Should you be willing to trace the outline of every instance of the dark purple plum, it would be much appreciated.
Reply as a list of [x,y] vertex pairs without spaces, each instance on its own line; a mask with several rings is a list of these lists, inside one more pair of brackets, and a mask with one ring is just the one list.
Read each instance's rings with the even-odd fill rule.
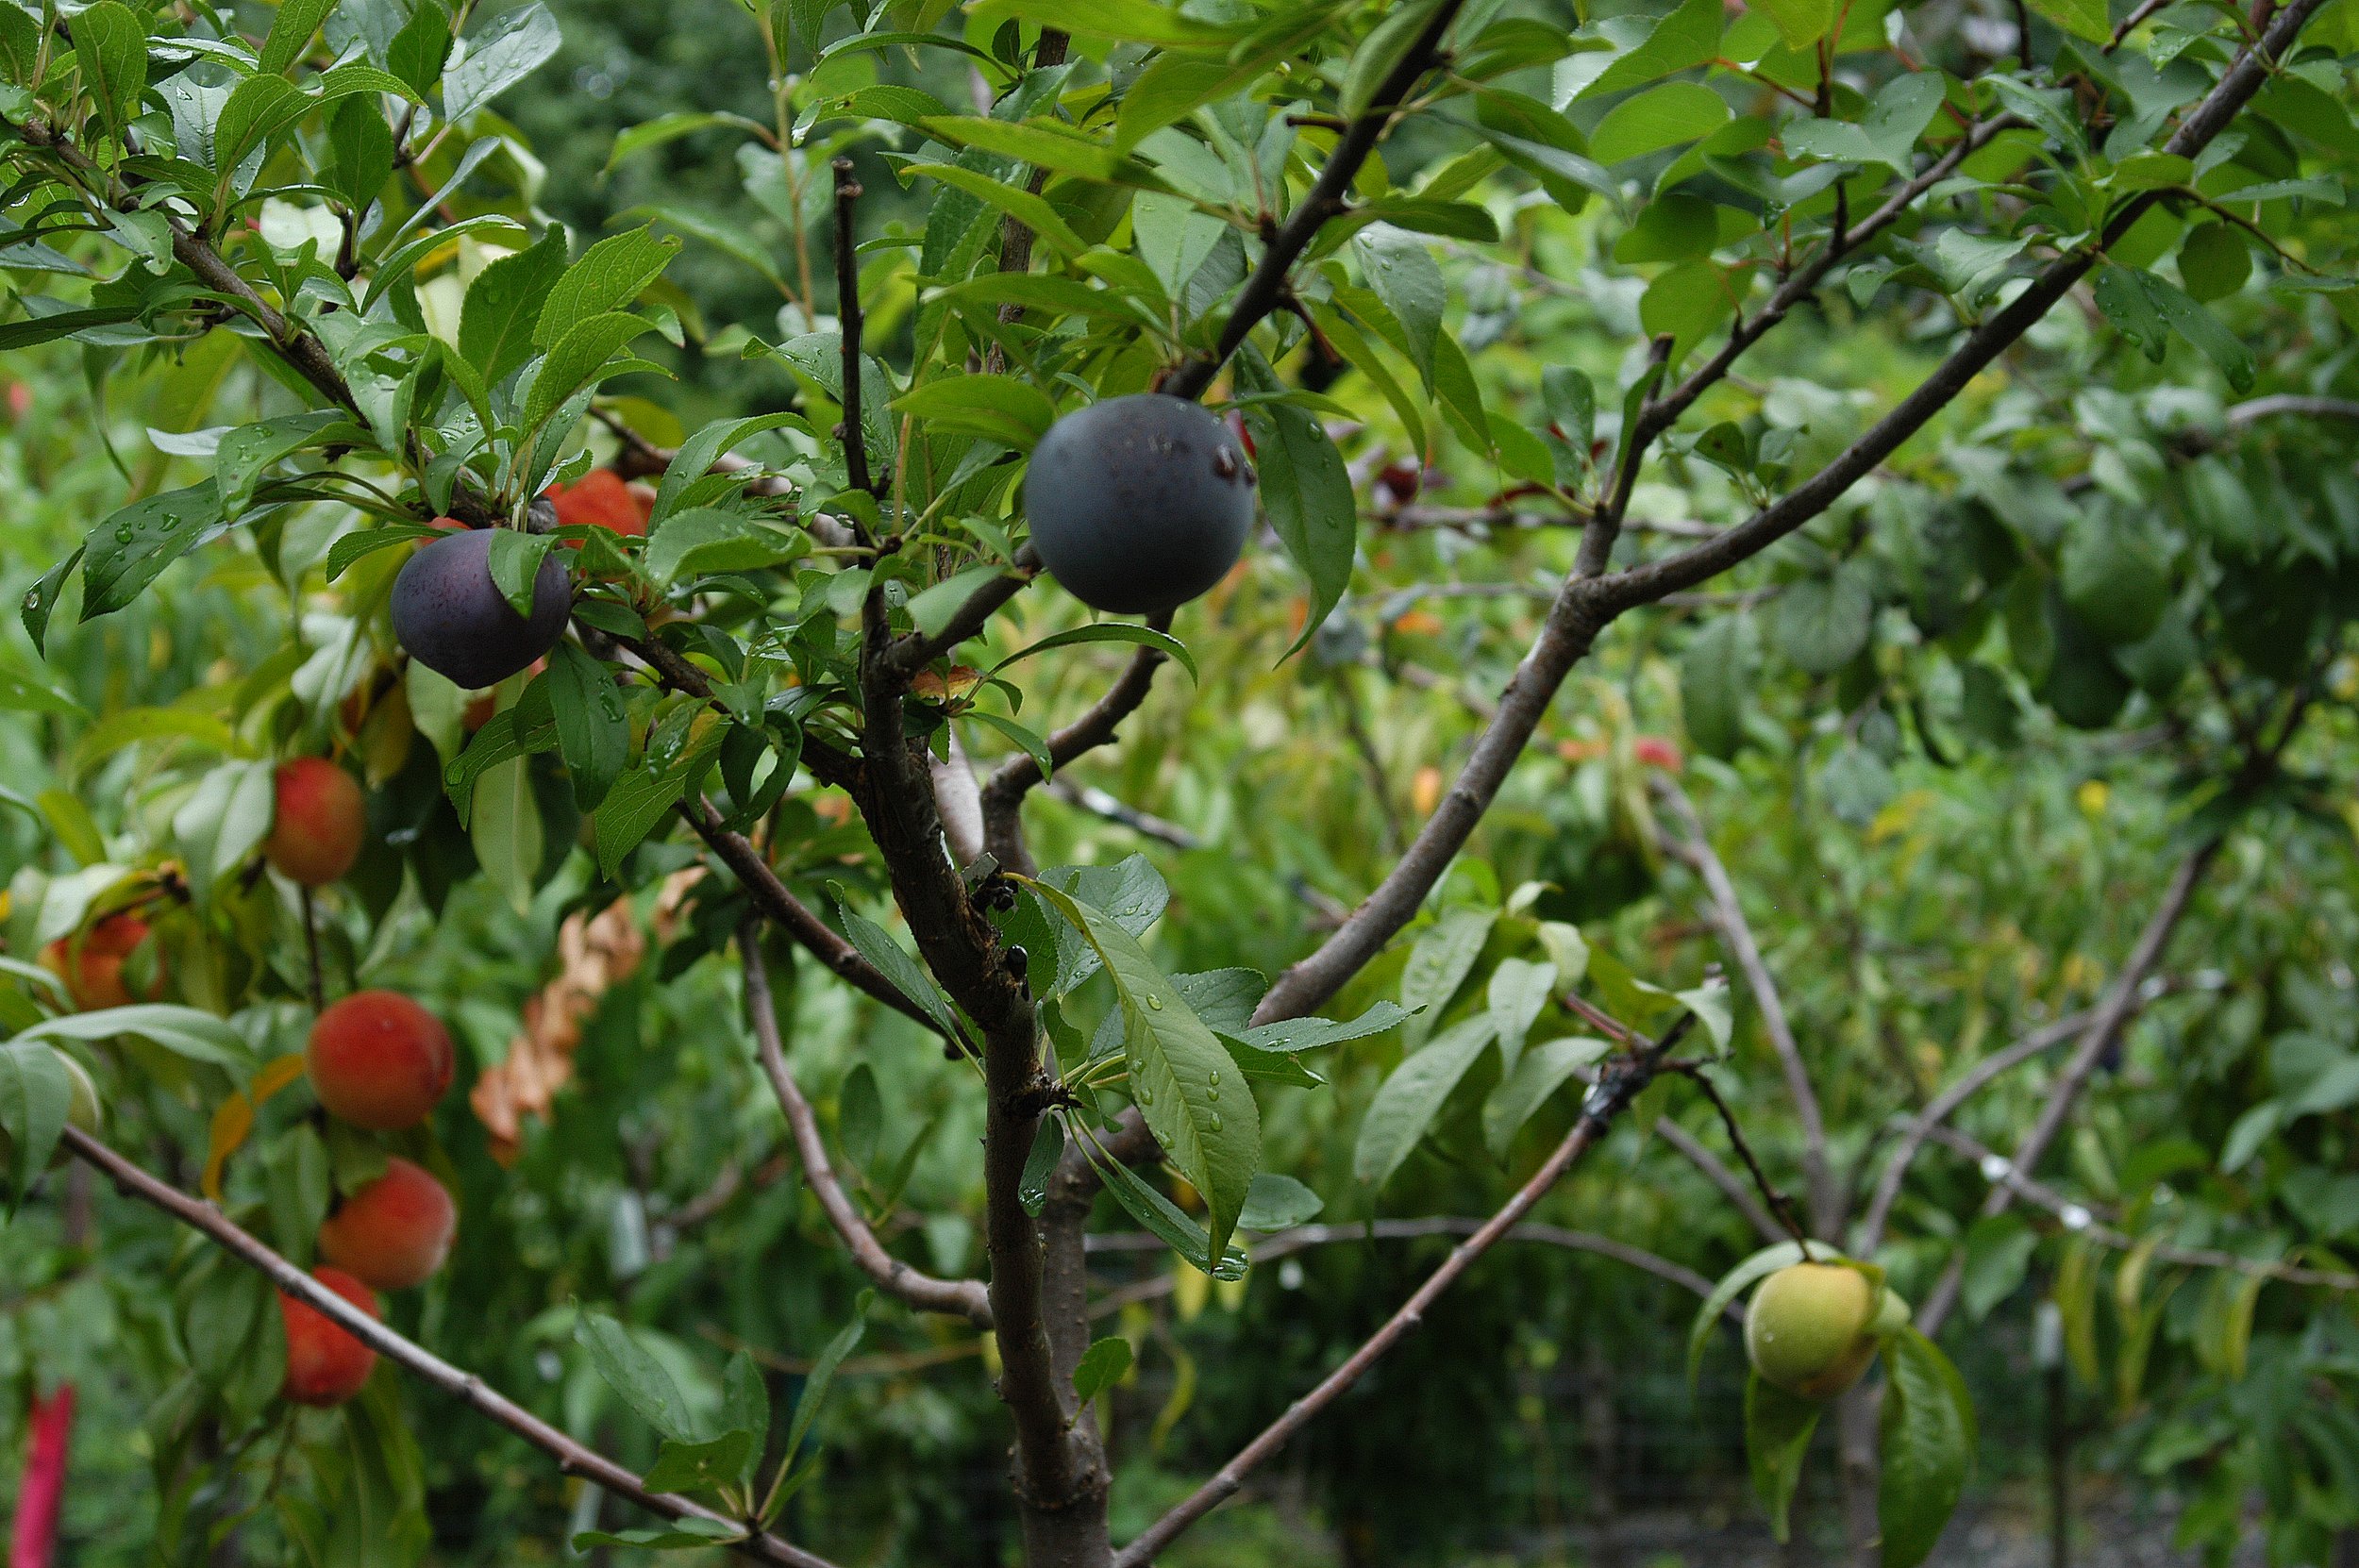
[[472,528],[436,539],[416,552],[399,572],[390,598],[393,626],[399,642],[413,658],[465,689],[486,688],[529,666],[557,644],[567,624],[572,595],[568,575],[556,551],[544,558],[535,577],[532,616],[520,618],[494,583],[489,570],[492,530]]
[[1218,417],[1191,401],[1156,392],[1110,398],[1062,417],[1044,436],[1033,454],[1023,492],[1032,543],[1048,570],[1068,592],[1096,609],[1121,615],[1172,609],[1212,589],[1237,560],[1255,514],[1254,477],[1241,444]]

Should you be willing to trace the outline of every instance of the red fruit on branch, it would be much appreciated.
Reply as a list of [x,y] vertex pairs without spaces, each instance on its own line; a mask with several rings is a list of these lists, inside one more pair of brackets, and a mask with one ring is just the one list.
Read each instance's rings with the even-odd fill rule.
[[357,1189],[324,1223],[318,1235],[321,1256],[375,1289],[390,1291],[408,1289],[421,1284],[443,1265],[451,1245],[457,1218],[452,1197],[441,1182],[415,1162],[396,1157],[389,1159],[385,1174]]
[[[318,1309],[281,1292],[279,1298],[287,1339],[287,1371],[282,1392],[293,1403],[324,1408],[337,1406],[355,1396],[366,1383],[377,1359],[375,1351]],[[337,1268],[323,1266],[312,1270],[312,1278],[374,1319],[381,1316],[374,1294],[360,1281]]]
[[363,991],[345,997],[324,1009],[310,1031],[306,1052],[308,1071],[321,1104],[343,1121],[376,1130],[399,1130],[418,1124],[449,1088],[456,1069],[452,1042],[442,1023],[414,1001],[389,991]]
[[298,758],[278,765],[276,775],[276,812],[263,853],[272,868],[305,887],[318,888],[342,878],[358,859],[366,833],[366,802],[359,784],[340,766],[323,758]]

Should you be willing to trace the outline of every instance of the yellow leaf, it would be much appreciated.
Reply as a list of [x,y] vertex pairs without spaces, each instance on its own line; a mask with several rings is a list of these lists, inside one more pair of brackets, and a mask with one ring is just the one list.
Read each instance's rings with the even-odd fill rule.
[[289,1053],[272,1060],[257,1073],[247,1093],[233,1093],[218,1107],[211,1119],[208,1155],[201,1184],[206,1197],[218,1204],[224,1201],[222,1178],[227,1160],[250,1136],[259,1106],[304,1075],[305,1058],[299,1053]]

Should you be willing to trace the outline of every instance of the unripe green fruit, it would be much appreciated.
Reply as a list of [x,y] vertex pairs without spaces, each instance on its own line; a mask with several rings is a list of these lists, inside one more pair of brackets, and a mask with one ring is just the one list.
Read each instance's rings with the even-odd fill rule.
[[1773,1273],[1755,1292],[1746,1320],[1746,1344],[1753,1369],[1764,1380],[1790,1393],[1812,1400],[1832,1399],[1856,1382],[1874,1357],[1879,1343],[1874,1332],[1881,1319],[1878,1287],[1859,1271],[1843,1265],[1802,1262]]
[[1155,392],[1107,399],[1061,418],[1040,441],[1028,470],[1023,495],[1033,546],[1062,587],[1094,608],[1120,615],[1172,609],[1210,590],[1236,562],[1254,516],[1254,477],[1242,446],[1218,417],[1188,400]]
[[[69,1125],[93,1137],[99,1136],[103,1129],[105,1112],[94,1083],[79,1061],[59,1051],[56,1057],[65,1069],[71,1086],[67,1118]],[[13,1141],[5,1129],[0,1129],[0,1174],[4,1174],[14,1161]],[[51,1168],[61,1165],[66,1158],[66,1151],[61,1143],[52,1154],[49,1163]]]

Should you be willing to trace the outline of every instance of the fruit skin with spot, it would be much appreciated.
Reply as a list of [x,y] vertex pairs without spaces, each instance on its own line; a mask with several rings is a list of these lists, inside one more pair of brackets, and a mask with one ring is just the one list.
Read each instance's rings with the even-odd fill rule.
[[385,1173],[354,1191],[323,1224],[319,1233],[319,1252],[329,1262],[376,1290],[398,1291],[421,1285],[443,1264],[450,1249],[458,1215],[447,1189],[424,1168],[405,1159],[389,1158]]
[[354,1126],[383,1131],[402,1130],[422,1121],[450,1086],[456,1067],[452,1041],[441,1022],[415,1001],[387,991],[362,991],[344,997],[325,1009],[312,1026],[306,1048],[307,1069],[319,1101],[330,1113]]
[[[297,1404],[324,1408],[341,1405],[360,1392],[374,1369],[377,1353],[318,1309],[282,1292],[279,1297],[287,1342],[287,1370],[282,1391],[286,1398]],[[323,1266],[311,1270],[313,1279],[374,1319],[382,1317],[375,1296],[363,1283],[338,1268]]]
[[326,759],[307,756],[279,764],[275,776],[276,810],[263,853],[271,867],[304,887],[318,888],[341,879],[358,859],[366,833],[366,802],[360,786],[345,770]]
[[1255,516],[1254,476],[1241,443],[1217,416],[1190,401],[1156,392],[1108,399],[1063,416],[1044,436],[1032,457],[1023,489],[1032,544],[1059,583],[1088,606],[1115,614],[1150,613],[1173,609],[1209,591],[1235,564]]
[[[79,1061],[60,1050],[55,1054],[66,1072],[70,1086],[67,1120],[69,1125],[94,1138],[102,1135],[104,1124],[104,1107],[92,1079]],[[5,1129],[0,1129],[0,1178],[4,1178],[8,1170],[13,1163],[13,1141]],[[49,1166],[53,1169],[62,1165],[68,1155],[61,1142],[50,1157]]]
[[1755,1292],[1746,1318],[1746,1348],[1754,1370],[1765,1381],[1799,1397],[1815,1400],[1832,1399],[1855,1383],[1877,1353],[1881,1309],[1891,1296],[1859,1271],[1840,1264],[1799,1262],[1770,1275]]
[[68,994],[77,1010],[91,1011],[155,1001],[164,993],[165,978],[159,955],[155,980],[142,994],[134,995],[123,973],[130,955],[151,937],[147,922],[125,910],[101,919],[76,943],[67,937],[53,941],[42,949],[42,963],[65,981]]
[[486,688],[530,665],[553,647],[563,633],[571,608],[571,579],[555,551],[544,557],[535,575],[532,616],[519,616],[492,578],[489,563],[494,529],[450,533],[424,544],[402,567],[391,594],[391,613],[396,638],[410,656],[464,689]]

